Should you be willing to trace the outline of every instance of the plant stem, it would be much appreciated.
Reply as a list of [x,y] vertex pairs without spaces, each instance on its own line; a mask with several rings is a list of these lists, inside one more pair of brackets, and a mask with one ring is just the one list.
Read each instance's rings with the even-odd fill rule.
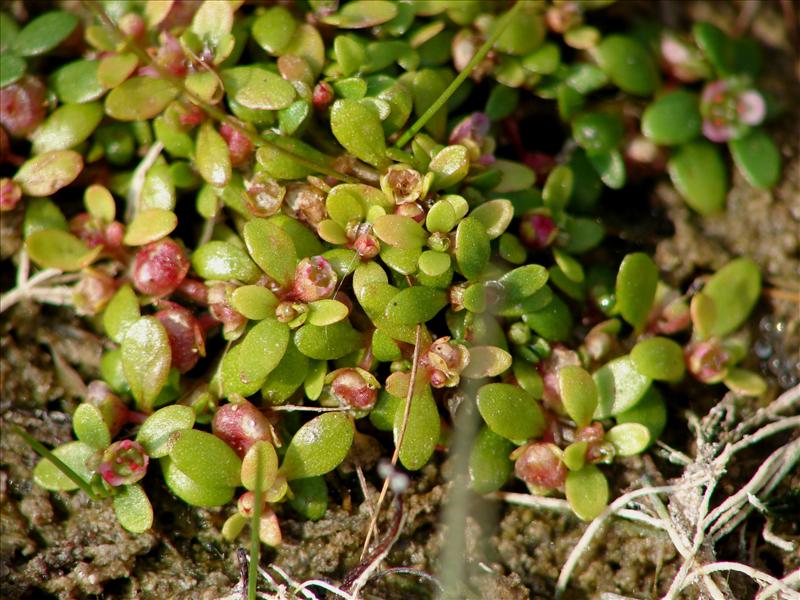
[[396,142],[395,147],[401,148],[411,140],[449,99],[471,73],[478,64],[483,60],[520,8],[523,3],[517,2],[501,19],[496,29],[482,45],[466,66],[457,76],[439,97]]
[[248,580],[248,600],[257,600],[258,567],[260,558],[260,546],[261,542],[259,534],[260,530],[261,506],[263,499],[262,481],[263,461],[262,454],[260,451],[256,453],[256,477],[254,495],[254,507],[251,525],[251,550],[249,563]]

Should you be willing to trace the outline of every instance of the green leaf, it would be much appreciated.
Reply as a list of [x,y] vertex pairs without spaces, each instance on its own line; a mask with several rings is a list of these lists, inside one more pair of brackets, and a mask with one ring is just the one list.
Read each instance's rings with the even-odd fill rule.
[[473,346],[469,348],[470,359],[469,363],[461,373],[462,377],[474,379],[497,376],[508,370],[512,363],[512,358],[510,354],[503,349],[493,346]]
[[286,108],[295,100],[296,94],[294,87],[279,75],[267,69],[265,65],[247,65],[224,70],[220,74],[228,96],[246,108],[257,110],[278,110]]
[[413,324],[424,323],[430,320],[443,308],[448,304],[449,300],[446,292],[421,286],[414,286],[405,289],[396,294],[388,304],[385,310],[385,316],[396,323],[405,324]]
[[114,497],[113,504],[117,519],[124,529],[133,533],[142,533],[152,527],[153,521],[153,508],[143,488],[138,484],[122,486]]
[[588,112],[576,116],[572,122],[572,133],[577,144],[591,154],[606,153],[616,150],[622,140],[623,126],[621,118],[615,114],[596,112]]
[[84,164],[82,156],[73,150],[60,150],[40,154],[29,159],[22,165],[14,176],[14,180],[20,185],[25,195],[40,197],[51,196],[57,191],[73,182],[81,172]]
[[323,22],[344,29],[359,29],[371,27],[385,23],[394,18],[398,12],[398,7],[395,3],[388,0],[355,0],[346,4],[336,13],[323,18]]
[[433,277],[439,276],[447,272],[451,266],[451,260],[450,255],[444,252],[432,251],[423,251],[419,258],[418,263],[419,269],[426,275]]
[[254,283],[262,276],[262,272],[252,260],[245,250],[233,244],[221,241],[211,241],[197,248],[191,259],[193,270],[204,279],[224,281],[236,280],[246,283]]
[[275,6],[267,10],[252,23],[252,37],[260,47],[273,56],[281,54],[290,43],[296,28],[297,24],[292,15],[287,9],[281,6]]
[[55,71],[50,79],[51,86],[61,102],[66,103],[81,103],[93,101],[101,97],[105,90],[98,80],[98,68],[101,61],[80,59],[66,64]]
[[[493,46],[501,52],[518,56],[527,54],[533,51],[541,45],[546,35],[546,30],[542,13],[530,4],[523,7],[508,24]],[[503,23],[498,19],[494,21],[494,29]]]
[[716,308],[716,318],[713,325],[712,334],[719,337],[723,337],[739,328],[747,318],[756,304],[761,294],[761,276],[758,265],[751,259],[743,257],[732,260],[710,278],[703,289],[703,293],[713,300]]
[[333,324],[342,321],[347,318],[349,311],[348,307],[344,304],[338,301],[330,299],[325,299],[317,301],[308,304],[309,311],[307,319],[307,323],[317,326],[324,326]]
[[223,137],[217,132],[213,124],[206,121],[199,129],[196,144],[196,168],[205,181],[214,186],[219,187],[225,186],[231,178],[231,162],[229,148]]
[[100,61],[97,71],[97,77],[98,83],[103,89],[103,91],[116,88],[131,76],[138,66],[138,58],[133,52],[124,52],[104,56]]
[[496,185],[493,191],[499,194],[503,194],[511,192],[526,190],[532,187],[536,180],[535,172],[527,166],[517,162],[499,159],[493,163],[492,168],[500,171],[502,175],[500,183]]
[[79,23],[79,19],[74,14],[64,11],[50,11],[35,18],[19,31],[16,37],[11,44],[13,51],[20,56],[37,56],[45,53],[55,48],[71,34]]
[[433,190],[438,190],[451,187],[466,177],[469,170],[470,162],[467,147],[460,145],[452,145],[444,148],[433,156],[428,166],[428,170],[434,174]]
[[118,289],[110,301],[103,314],[103,326],[107,335],[115,342],[121,343],[123,339],[128,327],[139,318],[141,314],[138,299],[130,284],[126,283]]
[[469,467],[470,486],[473,491],[480,494],[486,494],[499,490],[507,481],[513,470],[513,462],[508,458],[515,446],[510,441],[496,434],[487,427],[483,427],[477,436],[471,451]]
[[738,394],[745,396],[758,397],[762,396],[767,390],[767,382],[759,374],[743,369],[734,367],[729,369],[727,374],[723,380],[724,384],[730,389]]
[[488,263],[491,251],[490,240],[482,223],[478,220],[468,216],[460,221],[456,231],[455,246],[455,254],[459,269],[466,279],[473,279],[479,277]]
[[209,507],[214,506],[221,506],[229,503],[234,498],[235,486],[219,485],[209,485],[201,484],[192,479],[179,469],[169,457],[160,459],[164,479],[167,485],[173,493],[186,503],[195,506]]
[[[429,461],[439,440],[441,427],[439,413],[430,386],[418,379],[411,400],[411,404],[408,421],[403,439],[399,446],[399,461],[407,470],[419,470]],[[405,397],[398,404],[397,410],[394,416],[393,431],[395,446],[400,442],[399,438],[403,423],[403,418],[405,410]]]
[[[95,455],[95,449],[87,444],[79,441],[73,441],[54,448],[52,454],[59,459],[81,479],[87,483],[91,481],[93,473],[87,466],[87,462]],[[78,489],[79,485],[48,459],[44,458],[37,463],[33,471],[33,479],[36,484],[45,489],[52,491],[69,491]]]
[[670,146],[683,144],[689,142],[700,135],[702,124],[702,119],[699,109],[699,100],[696,94],[682,89],[665,94],[647,107],[642,117],[642,133],[656,144]]
[[631,351],[630,356],[634,365],[639,372],[652,379],[661,381],[678,382],[684,377],[685,369],[683,351],[680,345],[670,339],[662,337],[654,337],[638,342]]
[[88,212],[94,217],[108,223],[114,220],[116,211],[115,203],[113,197],[108,189],[98,184],[94,184],[85,189],[84,196],[84,204]]
[[158,319],[149,316],[141,317],[127,327],[121,345],[123,371],[139,411],[151,412],[154,401],[165,384],[169,374],[172,357],[169,341],[166,331]]
[[258,285],[245,285],[235,289],[231,295],[231,304],[235,310],[247,318],[253,320],[262,320],[274,316],[279,301],[275,294],[265,287]]
[[269,404],[280,404],[292,396],[304,382],[309,372],[309,359],[296,348],[295,344],[290,342],[280,363],[270,372],[261,389],[262,398]]
[[545,42],[541,47],[524,57],[522,64],[525,69],[534,73],[542,75],[549,75],[555,73],[561,62],[561,56],[560,47],[556,44],[552,42]]
[[569,471],[565,485],[566,497],[575,514],[584,521],[589,521],[600,515],[607,506],[609,493],[607,480],[600,470],[595,465],[588,465],[578,471]]
[[563,450],[562,461],[570,471],[579,471],[586,465],[586,455],[589,445],[587,441],[578,441],[570,444]]
[[619,150],[612,150],[614,151],[589,154],[587,157],[592,167],[605,185],[613,189],[620,189],[624,187],[626,180],[626,169],[624,160]]
[[552,170],[548,176],[544,186],[542,196],[544,205],[554,211],[562,211],[566,206],[572,193],[573,183],[573,173],[571,169],[568,165],[558,165]]
[[254,443],[248,450],[242,461],[241,472],[242,485],[248,490],[253,491],[256,489],[258,474],[257,466],[258,454],[261,454],[261,490],[268,490],[273,484],[278,474],[278,457],[272,443],[260,440]]
[[495,121],[503,119],[511,115],[517,107],[519,102],[519,90],[500,84],[496,84],[490,93],[485,108],[485,114],[490,120]]
[[357,331],[346,321],[341,321],[332,325],[321,327],[309,324],[300,327],[294,334],[294,341],[298,349],[307,357],[319,360],[332,360],[340,358],[360,347],[361,339],[361,334]]
[[618,309],[623,318],[637,330],[641,330],[645,325],[653,303],[658,279],[658,268],[650,257],[643,253],[639,252],[626,255],[621,263],[616,280],[616,296]]
[[101,412],[96,406],[84,402],[79,405],[73,415],[73,429],[78,440],[90,446],[96,450],[102,450],[108,447],[111,443],[111,434]]
[[294,480],[291,484],[292,497],[289,498],[289,505],[304,518],[310,520],[315,521],[320,519],[325,515],[328,505],[328,491],[327,486],[323,477],[319,476]]
[[490,429],[499,435],[515,442],[523,442],[530,438],[538,436],[543,432],[545,425],[544,417],[540,408],[534,397],[523,389],[513,385],[501,383],[491,383],[483,386],[478,390],[477,403],[479,412]]
[[151,77],[141,77],[137,76],[126,80],[110,92],[105,101],[105,110],[110,117],[122,121],[137,121],[150,119],[159,115],[178,94],[180,90],[167,80]]
[[236,487],[241,485],[241,475],[242,462],[230,446],[221,439],[210,433],[193,429],[185,429],[177,433],[175,441],[169,453],[170,458],[177,468],[189,478],[203,486],[223,487],[228,486]]
[[261,269],[283,286],[287,285],[292,281],[298,261],[297,253],[291,237],[286,231],[274,223],[263,219],[254,219],[247,222],[243,229],[243,236],[249,252],[252,258]]
[[[552,295],[551,300],[543,307],[536,310],[528,310],[522,315],[523,321],[527,324],[539,335],[549,341],[564,341],[569,337],[573,325],[571,313],[568,306],[560,297]],[[543,287],[542,290],[549,289]]]
[[589,425],[597,408],[598,400],[597,388],[591,375],[582,367],[571,365],[565,365],[558,370],[558,376],[561,398],[564,408],[579,428]]
[[510,303],[517,303],[532,295],[545,285],[549,277],[547,269],[540,265],[530,264],[513,269],[504,274],[498,281],[502,286],[505,293],[506,301]]
[[618,424],[631,423],[638,423],[645,426],[648,430],[650,437],[650,444],[654,443],[660,436],[666,426],[667,420],[667,408],[662,395],[655,386],[651,386],[642,399],[631,408],[614,416]]
[[123,241],[127,246],[141,246],[168,236],[174,230],[178,223],[177,216],[170,210],[166,210],[159,208],[147,208],[140,211],[129,225],[125,234]]
[[597,59],[602,69],[607,73],[613,84],[625,92],[637,96],[651,96],[660,83],[658,71],[654,58],[648,50],[632,37],[616,34],[605,37],[597,48]]
[[176,432],[191,429],[195,422],[195,415],[193,410],[190,406],[180,405],[169,405],[158,410],[148,417],[139,429],[135,440],[140,443],[151,458],[161,458],[168,455],[177,437],[172,435]]
[[288,345],[290,335],[289,326],[274,319],[264,319],[249,330],[242,341],[225,355],[222,361],[222,382],[225,395],[238,394],[248,397],[259,390],[270,373],[281,361]]
[[765,189],[773,187],[779,180],[781,171],[781,160],[779,150],[769,135],[763,129],[757,128],[751,130],[748,134],[741,138],[729,141],[728,145],[736,165],[750,185],[756,188]]
[[41,267],[58,269],[64,271],[77,271],[88,266],[95,260],[102,250],[102,245],[90,249],[77,237],[64,231],[53,229],[46,229],[33,232],[26,240],[26,249],[32,261]]
[[424,245],[427,240],[427,234],[420,224],[410,217],[400,215],[391,214],[384,215],[375,220],[373,227],[374,233],[385,243],[397,248],[406,249],[418,248]]
[[390,163],[386,156],[386,148],[384,134],[380,119],[374,111],[358,101],[345,99],[336,101],[332,107],[330,124],[332,132],[341,145],[351,154],[376,168],[385,169]]
[[70,149],[84,141],[88,138],[99,124],[103,117],[103,109],[101,103],[93,102],[81,104],[66,104],[57,108],[37,130],[33,136],[33,146],[32,150],[34,154]]
[[514,210],[513,205],[509,200],[501,199],[494,199],[482,203],[470,212],[470,218],[476,219],[483,224],[484,228],[489,239],[495,239],[501,235],[507,228],[514,216]]
[[651,443],[650,434],[647,427],[638,423],[629,422],[612,427],[605,435],[605,440],[612,443],[616,451],[616,455],[624,457],[639,454],[645,450]]
[[719,151],[714,144],[705,140],[698,140],[679,147],[668,162],[668,172],[673,183],[688,205],[700,214],[705,216],[717,213],[724,209],[728,186],[728,176],[725,164]]
[[3,51],[0,55],[0,88],[7,86],[19,80],[25,74],[27,66],[25,60],[7,51]]
[[619,414],[635,406],[647,391],[651,384],[651,379],[639,372],[628,355],[624,355],[609,362],[596,371],[593,375],[598,394],[598,405],[595,414],[595,418],[605,418]]
[[342,412],[323,413],[303,425],[294,435],[287,449],[279,472],[289,481],[322,475],[336,468],[346,457],[352,444],[355,430],[351,418]]

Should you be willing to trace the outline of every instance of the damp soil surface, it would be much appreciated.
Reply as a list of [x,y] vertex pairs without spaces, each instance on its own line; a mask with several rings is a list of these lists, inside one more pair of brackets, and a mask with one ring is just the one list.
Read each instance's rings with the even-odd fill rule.
[[[19,425],[50,446],[70,440],[70,417],[83,382],[96,378],[103,341],[68,310],[20,304],[3,316],[0,332],[0,509],[0,583],[3,598],[220,598],[230,595],[241,578],[236,546],[222,540],[220,530],[229,509],[204,510],[185,507],[155,481],[147,491],[157,509],[154,529],[142,535],[130,535],[117,524],[109,503],[90,503],[83,493],[49,493],[31,484],[31,471],[38,458],[13,431]],[[798,374],[800,329],[797,304],[787,299],[800,281],[800,164],[797,129],[800,118],[799,62],[779,2],[763,2],[750,31],[766,48],[764,85],[788,110],[771,128],[784,159],[784,181],[772,192],[755,191],[736,174],[724,217],[700,218],[686,208],[666,181],[626,201],[644,203],[653,219],[667,220],[669,227],[652,227],[660,236],[651,240],[661,271],[671,283],[685,287],[695,276],[721,266],[735,255],[750,255],[761,265],[767,287],[752,334],[768,351],[747,358],[769,378],[773,397]],[[472,498],[471,515],[464,526],[466,560],[473,566],[464,596],[492,599],[551,598],[560,569],[587,525],[569,515]],[[296,521],[290,512],[281,516],[284,544],[263,562],[278,565],[295,580],[322,579],[338,583],[358,562],[371,514],[355,472],[329,476],[330,509],[318,522]],[[571,581],[567,598],[596,598],[606,591],[635,598],[659,598],[667,589],[681,562],[670,540],[642,526],[615,520],[605,527],[579,563]],[[406,497],[404,527],[385,564],[436,573],[439,549],[449,534],[439,523],[451,491],[442,474],[448,465],[435,462],[418,473]],[[759,535],[765,522],[756,514],[718,548],[721,558],[740,561],[780,577],[800,566],[800,558],[765,544]],[[668,5],[662,18],[688,28],[693,20],[707,19],[730,30],[743,5],[739,3],[689,2]],[[716,397],[688,388],[668,399],[673,408],[667,443],[691,453],[690,435],[682,414],[687,407],[705,415]],[[632,458],[615,467],[611,480],[616,495],[639,484],[643,476],[671,478],[681,473],[656,456]],[[435,596],[433,584],[410,573],[385,576],[365,589],[365,598],[423,598]],[[13,269],[10,258],[18,246],[19,215],[5,213],[0,223],[3,287],[7,289]],[[744,457],[720,487],[733,492],[752,475],[760,455]],[[775,534],[800,542],[797,520],[777,520]],[[794,473],[774,494],[791,502],[791,490],[800,488],[800,474]],[[731,584],[738,598],[752,597],[755,590],[733,577]],[[378,480],[367,477],[366,488],[371,500],[377,496]],[[374,463],[375,455],[367,449],[361,459],[365,468]],[[644,5],[620,2],[622,14]],[[390,507],[380,527],[385,532],[391,513]],[[641,235],[633,227],[621,237]]]

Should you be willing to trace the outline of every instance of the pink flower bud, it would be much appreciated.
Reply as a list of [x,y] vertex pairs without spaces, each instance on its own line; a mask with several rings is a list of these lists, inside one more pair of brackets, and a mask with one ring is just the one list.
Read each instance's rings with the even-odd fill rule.
[[710,384],[717,383],[723,380],[727,374],[730,357],[723,347],[715,340],[697,342],[686,348],[685,353],[687,368],[696,379],[704,383]]
[[145,294],[156,296],[165,296],[171,294],[180,284],[189,271],[190,263],[183,248],[169,238],[165,238],[147,245],[140,249],[136,256],[133,271],[133,281],[137,290]]
[[18,81],[0,88],[0,123],[6,130],[11,137],[24,137],[31,133],[45,119],[47,102],[46,97],[46,88],[38,78],[31,76],[26,76]]
[[121,32],[127,37],[136,39],[141,37],[146,31],[146,25],[142,16],[136,13],[127,13],[120,18],[118,22],[118,26]]
[[232,307],[230,300],[230,295],[236,287],[232,284],[228,283],[217,283],[212,285],[208,286],[208,298],[209,310],[211,314],[215,319],[223,324],[223,333],[227,340],[229,339],[244,328],[247,322],[246,318]]
[[515,475],[528,484],[547,489],[555,489],[561,487],[566,480],[567,470],[561,459],[560,450],[553,444],[537,442],[529,444],[522,449],[515,461]]
[[0,181],[0,212],[10,211],[14,209],[21,198],[22,194],[20,186],[10,178],[2,178]]
[[129,485],[137,482],[145,476],[149,462],[149,458],[141,444],[132,440],[123,440],[111,444],[103,453],[98,471],[105,482],[112,486]]
[[116,290],[116,283],[113,278],[104,272],[96,269],[85,269],[81,274],[81,278],[73,289],[73,301],[77,314],[94,316],[104,309]]
[[552,218],[548,215],[537,213],[530,213],[522,217],[519,228],[519,235],[520,239],[525,246],[533,250],[541,250],[551,245],[554,241],[558,233],[558,229],[555,224]]
[[365,410],[372,408],[377,400],[377,386],[375,381],[370,381],[364,376],[360,370],[352,368],[345,368],[334,372],[331,387],[332,393],[339,401],[342,404],[353,408]]
[[330,297],[334,293],[338,278],[333,268],[327,260],[320,256],[315,256],[301,260],[296,268],[293,285],[292,296],[296,299],[306,303]]
[[312,102],[315,109],[320,110],[325,110],[330,105],[334,98],[334,91],[332,87],[328,82],[320,81],[314,86],[312,97]]
[[549,408],[557,413],[563,414],[558,375],[558,371],[564,366],[580,366],[580,359],[576,352],[572,351],[562,344],[554,344],[549,355],[537,364],[537,368],[543,380],[543,403]]
[[466,368],[470,361],[470,354],[466,347],[461,344],[452,341],[448,335],[434,341],[421,359],[421,364],[427,367],[431,384],[435,387],[455,387],[460,382],[460,373]]
[[272,442],[272,430],[268,420],[259,409],[249,402],[240,398],[238,402],[232,402],[219,407],[212,421],[212,430],[215,435],[224,441],[236,452],[239,457],[243,458],[251,446],[258,441],[267,441]]
[[240,130],[224,122],[220,128],[220,134],[225,140],[229,149],[231,164],[235,168],[246,166],[249,161],[254,151],[254,146],[250,139]]
[[130,411],[121,399],[113,393],[110,387],[105,382],[98,380],[94,380],[88,385],[85,401],[99,409],[103,417],[104,421],[108,427],[112,438],[116,436],[124,425],[129,421]]
[[423,222],[426,216],[426,212],[420,204],[416,202],[410,202],[398,205],[395,211],[395,214],[411,218],[419,223]]
[[362,259],[371,259],[378,255],[380,251],[380,244],[378,240],[374,235],[368,233],[358,235],[353,243],[353,248]]
[[186,373],[195,366],[200,357],[205,355],[205,335],[198,321],[189,310],[175,303],[163,300],[159,305],[162,309],[153,315],[162,323],[167,333],[172,355],[172,365],[182,373]]

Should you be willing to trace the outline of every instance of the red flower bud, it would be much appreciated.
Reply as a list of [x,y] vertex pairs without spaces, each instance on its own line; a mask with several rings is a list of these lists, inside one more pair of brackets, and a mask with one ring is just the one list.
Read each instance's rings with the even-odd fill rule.
[[711,384],[720,382],[727,376],[729,356],[725,349],[716,341],[702,341],[690,345],[685,351],[687,368],[696,379],[704,383]]
[[125,423],[129,422],[130,411],[121,399],[113,393],[110,387],[105,382],[98,380],[94,380],[88,385],[85,401],[99,409],[103,417],[104,421],[108,427],[112,438],[117,435]]
[[522,449],[515,462],[515,472],[516,476],[529,484],[548,489],[555,489],[561,487],[566,479],[567,469],[561,459],[560,450],[552,444],[538,442],[529,444]]
[[331,85],[327,82],[321,81],[315,85],[313,90],[312,101],[314,108],[318,110],[324,110],[330,105],[334,98],[334,91]]
[[249,161],[254,151],[254,146],[250,139],[240,130],[224,122],[220,128],[220,134],[225,140],[229,149],[231,163],[232,167],[236,168],[245,166]]
[[133,271],[133,281],[136,288],[142,293],[155,296],[165,296],[171,294],[180,284],[189,271],[190,263],[183,248],[169,238],[165,238],[147,245],[140,249],[136,256]]
[[105,482],[112,486],[129,485],[137,482],[145,476],[149,462],[149,458],[141,444],[132,440],[123,440],[111,444],[103,453],[98,471]]
[[558,230],[552,218],[548,215],[536,213],[531,213],[522,217],[519,229],[519,236],[523,244],[527,247],[533,250],[541,250],[551,245],[557,236]]
[[46,115],[46,88],[39,79],[31,76],[26,76],[18,81],[0,88],[0,123],[12,137],[24,137],[31,133],[44,119]]
[[333,395],[338,399],[341,404],[358,409],[366,410],[372,408],[377,399],[377,386],[373,381],[369,381],[360,370],[352,368],[345,368],[334,372],[334,376],[331,387]]
[[10,211],[14,209],[22,196],[22,192],[20,186],[10,178],[2,178],[0,181],[0,212]]
[[306,303],[330,297],[334,293],[338,278],[336,273],[328,261],[319,255],[302,260],[296,268],[293,285],[292,297]]
[[195,366],[200,357],[205,355],[205,335],[197,320],[189,310],[173,302],[163,301],[159,305],[164,308],[154,315],[163,325],[167,333],[172,355],[172,365],[182,373],[185,373]]
[[270,424],[266,417],[253,404],[243,399],[239,401],[223,405],[217,411],[212,421],[212,430],[215,435],[224,441],[236,452],[239,457],[243,458],[251,446],[258,441],[267,441],[272,442],[272,432]]

